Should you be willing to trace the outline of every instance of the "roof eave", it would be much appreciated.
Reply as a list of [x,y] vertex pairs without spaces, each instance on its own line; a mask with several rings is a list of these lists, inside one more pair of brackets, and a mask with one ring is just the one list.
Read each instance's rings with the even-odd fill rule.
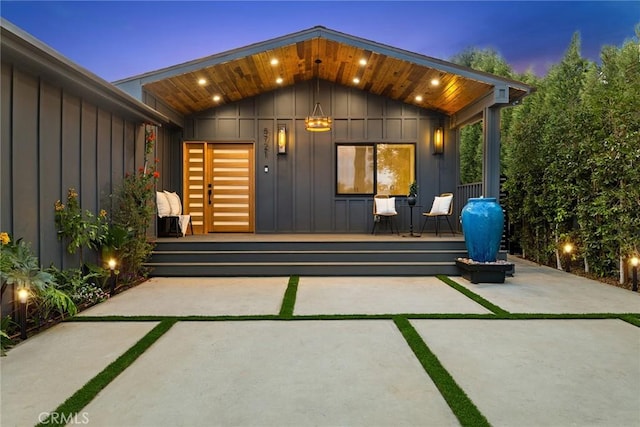
[[22,30],[5,19],[1,18],[1,34],[0,38],[2,61],[11,60],[27,71],[50,79],[65,87],[71,88],[81,96],[91,100],[109,104],[130,117],[139,120],[159,125],[171,123],[169,119],[164,115],[134,98],[105,80],[66,58],[58,52]]
[[132,81],[138,81],[141,85],[194,71],[258,53],[318,37],[354,46],[420,65],[492,85],[507,85],[529,93],[533,88],[519,81],[501,77],[435,58],[419,54],[350,35],[320,26],[317,26],[309,29],[231,50],[169,67],[112,82],[117,86]]

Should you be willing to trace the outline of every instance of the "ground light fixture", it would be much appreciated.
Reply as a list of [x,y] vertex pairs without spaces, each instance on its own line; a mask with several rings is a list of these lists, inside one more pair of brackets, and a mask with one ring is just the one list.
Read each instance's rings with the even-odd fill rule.
[[566,261],[565,271],[570,273],[570,268],[571,256],[574,249],[574,247],[572,243],[568,242],[566,243],[565,243],[563,247],[563,251],[565,255]]
[[639,260],[637,256],[633,256],[630,260],[630,261],[632,268],[632,291],[636,292],[638,289],[638,268]]
[[29,292],[27,288],[23,287],[17,291],[19,303],[20,331],[20,338],[23,340],[27,339],[26,321],[27,311],[26,312],[28,302]]
[[109,258],[108,264],[110,271],[110,290],[109,295],[111,296],[114,294],[116,282],[116,276],[115,271],[117,263],[115,259],[111,258],[110,260]]

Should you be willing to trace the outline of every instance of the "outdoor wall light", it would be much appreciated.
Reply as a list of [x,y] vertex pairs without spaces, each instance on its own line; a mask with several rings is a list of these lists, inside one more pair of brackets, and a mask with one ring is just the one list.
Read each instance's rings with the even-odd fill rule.
[[638,289],[638,268],[639,260],[637,256],[633,256],[630,260],[630,262],[632,266],[632,291],[636,292]]
[[433,140],[433,153],[434,155],[438,155],[443,154],[444,150],[443,132],[443,128],[441,127],[437,127],[434,131]]
[[286,125],[282,124],[279,124],[277,130],[277,150],[278,154],[286,154],[287,148],[287,142],[288,142]]

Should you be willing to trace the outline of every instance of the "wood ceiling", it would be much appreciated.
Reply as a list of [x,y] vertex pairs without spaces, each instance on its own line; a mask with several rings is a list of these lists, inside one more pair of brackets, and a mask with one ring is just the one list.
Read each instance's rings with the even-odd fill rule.
[[[496,76],[487,75],[493,79],[483,79],[484,74],[425,56],[430,66],[405,59],[385,49],[377,49],[375,44],[351,43],[318,36],[267,46],[264,50],[253,49],[248,53],[228,60],[212,61],[202,60],[202,68],[190,64],[188,72],[180,72],[180,66],[173,67],[176,72],[158,80],[147,77],[142,87],[182,114],[187,115],[226,103],[234,102],[282,87],[313,79],[319,74],[319,78],[336,84],[353,87],[399,101],[452,115],[491,92]],[[510,98],[519,99],[527,93],[526,88],[515,88],[510,85]],[[202,85],[197,82],[202,78],[207,82]],[[221,96],[219,101],[212,100],[215,95]],[[279,63],[272,65],[272,59],[277,59]],[[322,61],[318,66],[315,62],[316,58]],[[354,78],[358,78],[360,83],[354,83]],[[434,79],[438,81],[438,85],[431,83]],[[422,100],[418,101],[415,96],[421,96]],[[365,59],[365,66],[359,63]],[[281,83],[276,83],[278,78],[282,79]]]

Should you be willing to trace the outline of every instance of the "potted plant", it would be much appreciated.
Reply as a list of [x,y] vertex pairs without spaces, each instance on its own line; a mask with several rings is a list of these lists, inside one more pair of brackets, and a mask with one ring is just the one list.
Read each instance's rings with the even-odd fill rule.
[[409,188],[409,192],[408,194],[407,201],[408,205],[413,206],[416,204],[418,188],[418,184],[415,180],[410,184]]
[[456,258],[456,264],[462,272],[463,277],[473,283],[504,283],[506,272],[513,269],[513,263],[497,259],[504,225],[504,216],[502,208],[495,198],[469,198],[461,213],[461,219],[466,248],[470,258]]

